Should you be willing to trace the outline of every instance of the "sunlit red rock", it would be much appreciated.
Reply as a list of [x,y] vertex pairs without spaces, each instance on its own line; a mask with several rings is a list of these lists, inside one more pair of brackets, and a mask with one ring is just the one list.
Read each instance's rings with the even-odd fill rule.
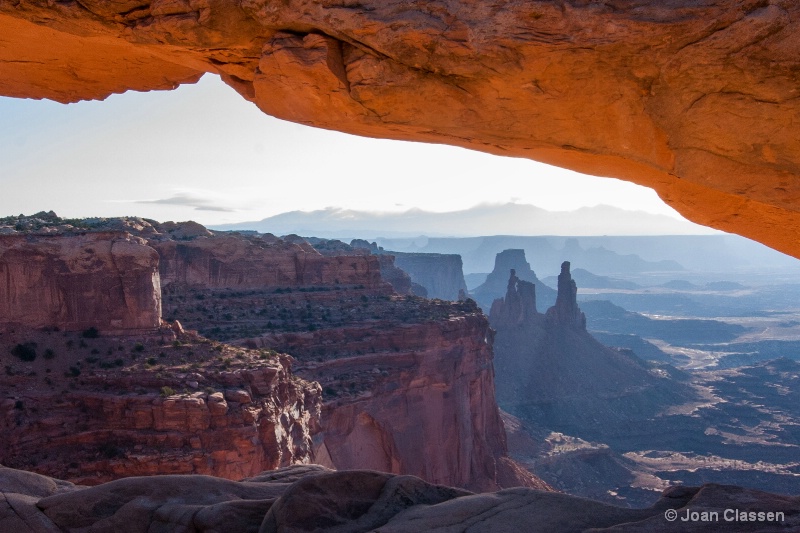
[[39,2],[27,1],[0,4],[0,32],[7,43],[0,50],[0,94],[67,101],[102,97],[129,89],[169,89],[212,71],[265,112],[287,120],[369,136],[452,144],[502,155],[525,157],[596,175],[617,177],[653,187],[665,201],[694,221],[747,236],[786,252],[800,256],[800,215],[798,211],[800,161],[798,84],[800,5],[787,0],[701,3],[691,1],[630,3],[554,2],[515,3],[366,1],[355,5],[310,0],[222,2]]
[[54,328],[76,331],[94,328],[106,333],[133,333],[154,330],[160,326],[161,308],[161,289],[158,269],[159,259],[157,252],[142,239],[122,233],[95,233],[83,235],[0,235],[0,315],[0,327],[17,325],[35,328]]

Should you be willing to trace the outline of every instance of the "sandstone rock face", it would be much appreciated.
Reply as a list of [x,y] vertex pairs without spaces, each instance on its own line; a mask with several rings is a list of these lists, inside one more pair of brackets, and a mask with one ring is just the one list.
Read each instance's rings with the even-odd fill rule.
[[104,333],[112,333],[152,331],[159,327],[161,314],[161,289],[158,269],[159,255],[141,239],[124,233],[94,233],[85,235],[57,236],[37,235],[33,236],[15,235],[0,236],[0,313],[0,326],[53,327],[73,331],[94,327]]
[[[723,485],[705,485],[701,487],[678,487],[667,490],[656,504],[646,509],[625,509],[562,494],[519,488],[488,494],[471,494],[462,490],[429,484],[417,478],[366,471],[331,472],[317,465],[288,467],[237,482],[206,476],[160,476],[124,479],[89,488],[72,487],[48,478],[31,480],[27,473],[0,467],[0,512],[0,525],[10,531],[58,532],[67,530],[144,532],[157,531],[258,531],[262,533],[328,531],[342,533],[390,532],[394,533],[467,531],[481,533],[528,531],[535,533],[561,533],[581,531],[646,533],[671,529],[664,512],[674,509],[680,517],[688,512],[717,512],[720,522],[693,522],[687,531],[702,533],[719,531],[725,509],[770,514],[770,520],[758,523],[738,521],[724,522],[725,531],[773,533],[800,526],[800,499]],[[41,493],[40,485],[61,486],[59,492]]]
[[255,289],[314,286],[360,285],[372,289],[382,289],[389,294],[392,288],[381,278],[381,268],[377,257],[369,255],[334,255],[324,256],[304,241],[294,243],[268,236],[264,237],[222,236],[201,236],[188,240],[169,240],[152,243],[159,255],[162,282],[165,287],[175,283],[206,288]]
[[184,3],[159,1],[127,2],[47,3],[29,0],[0,4],[0,32],[9,39],[0,56],[0,94],[73,101],[130,89],[163,89],[194,80],[204,72],[214,72],[267,113],[288,120],[370,136],[453,144],[503,155],[526,157],[592,174],[617,177],[653,187],[662,198],[691,220],[742,234],[789,253],[800,255],[797,175],[800,171],[798,81],[800,6],[789,0],[701,3],[677,0],[668,4],[623,2],[445,3],[433,9],[427,2],[386,2],[370,0],[356,7],[311,0],[292,0],[279,6],[266,1]]
[[[145,340],[145,344],[105,337],[90,340],[85,352],[71,343],[72,349],[50,349],[51,356],[24,363],[7,360],[5,345],[0,348],[0,357],[7,370],[0,378],[0,430],[5,436],[0,442],[0,463],[86,484],[94,484],[128,476],[166,474],[207,474],[233,479],[254,475],[265,469],[313,461],[311,433],[318,423],[322,395],[319,386],[291,375],[289,357],[235,349],[236,358],[230,358],[234,349],[187,335],[168,348],[155,339]],[[64,339],[61,335],[39,334],[38,345]],[[57,370],[59,363],[71,369],[63,378]],[[149,357],[150,350],[160,350],[159,356]],[[82,358],[83,353],[98,354]]]
[[428,481],[489,491],[500,486],[534,485],[545,486],[516,467],[507,457],[504,434],[495,399],[489,324],[472,301],[455,303],[385,294],[382,288],[321,286],[240,291],[184,285],[165,290],[165,314],[210,337],[290,353],[296,358],[295,371],[306,380],[322,380],[324,404],[319,435],[315,436],[317,461],[336,468],[369,468],[396,473],[417,475]]
[[414,289],[414,285],[408,273],[399,268],[395,264],[395,257],[392,255],[383,254],[378,256],[381,270],[381,277],[392,285],[393,290],[398,294],[405,295],[415,294],[419,296],[427,296],[427,290],[419,286],[424,292],[424,294],[418,294]]
[[[434,322],[401,324],[384,321],[373,324],[300,335],[271,335],[260,340],[267,345],[290,351],[300,360],[295,371],[306,379],[320,381],[325,399],[316,456],[337,469],[369,468],[381,471],[415,475],[432,482],[485,491],[500,487],[500,477],[507,474],[508,466],[500,460],[506,453],[505,434],[494,397],[494,381],[491,346],[487,343],[488,323],[479,313]],[[319,362],[310,357],[331,344],[350,354]],[[536,483],[525,476],[514,481],[512,486]]]
[[458,300],[459,292],[467,289],[463,274],[463,266],[461,256],[454,254],[438,254],[391,252],[395,257],[396,266],[407,272],[413,282],[425,288],[427,297],[453,301]]

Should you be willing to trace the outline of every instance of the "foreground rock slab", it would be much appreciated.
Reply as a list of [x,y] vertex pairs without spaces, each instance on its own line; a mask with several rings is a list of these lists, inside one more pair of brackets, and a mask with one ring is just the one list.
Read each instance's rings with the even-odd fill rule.
[[[127,478],[88,488],[76,486],[32,473],[0,467],[0,531],[47,533],[68,531],[95,532],[257,532],[408,533],[424,531],[443,533],[562,532],[614,532],[637,533],[665,531],[716,532],[723,526],[725,531],[764,533],[794,531],[800,526],[800,497],[781,496],[732,486],[675,487],[668,489],[654,506],[646,509],[625,509],[558,493],[523,488],[507,489],[496,493],[473,494],[464,490],[429,484],[417,478],[367,471],[332,471],[316,465],[297,465],[269,472],[237,482],[208,476],[162,476]],[[728,521],[729,509],[742,513],[765,513],[762,521]],[[681,518],[694,513],[700,516],[718,516],[718,520],[683,522]]]

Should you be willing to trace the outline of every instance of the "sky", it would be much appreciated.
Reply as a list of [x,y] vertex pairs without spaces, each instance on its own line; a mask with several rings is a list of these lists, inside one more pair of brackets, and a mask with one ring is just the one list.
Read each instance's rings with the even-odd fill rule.
[[449,146],[363,138],[286,122],[265,115],[212,75],[207,75],[194,85],[185,85],[173,91],[113,95],[102,102],[94,101],[65,105],[47,101],[0,98],[0,216],[51,210],[64,217],[137,215],[158,220],[194,220],[208,225],[256,220],[292,210],[308,211],[333,207],[370,211],[395,212],[416,208],[437,212],[460,210],[483,204],[519,203],[535,205],[549,210],[564,211],[602,204],[682,218],[650,189],[619,180],[587,176],[528,160],[495,156]]

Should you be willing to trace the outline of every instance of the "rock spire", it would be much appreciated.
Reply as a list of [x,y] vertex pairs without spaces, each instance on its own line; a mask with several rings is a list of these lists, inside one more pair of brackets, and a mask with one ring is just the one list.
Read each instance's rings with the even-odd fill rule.
[[561,272],[558,277],[558,292],[555,305],[549,309],[546,314],[548,319],[560,325],[569,326],[586,330],[586,319],[584,313],[580,311],[577,302],[577,286],[570,273],[570,262],[564,261],[561,266]]

